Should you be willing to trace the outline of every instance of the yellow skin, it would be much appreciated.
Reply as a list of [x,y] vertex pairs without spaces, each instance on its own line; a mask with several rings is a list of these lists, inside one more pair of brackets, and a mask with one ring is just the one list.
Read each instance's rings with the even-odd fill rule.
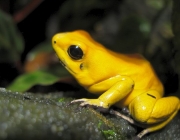
[[134,120],[143,124],[147,124],[147,128],[143,134],[139,134],[137,138],[141,138],[146,133],[158,130],[165,126],[168,122],[172,120],[177,113],[180,108],[180,102],[178,98],[173,96],[169,97],[163,97],[164,91],[163,86],[161,82],[158,78],[153,69],[150,63],[144,58],[138,54],[127,55],[114,52],[106,48],[91,38],[91,36],[86,32],[81,30],[77,30],[79,31],[60,33],[55,35],[52,40],[53,47],[55,51],[61,62],[65,67],[76,79],[79,83],[81,85],[90,92],[100,95],[98,99],[85,99],[85,98],[72,101],[73,102],[83,102],[79,105],[84,106],[89,105],[106,109],[114,105],[120,108],[124,107],[128,107],[130,114]]

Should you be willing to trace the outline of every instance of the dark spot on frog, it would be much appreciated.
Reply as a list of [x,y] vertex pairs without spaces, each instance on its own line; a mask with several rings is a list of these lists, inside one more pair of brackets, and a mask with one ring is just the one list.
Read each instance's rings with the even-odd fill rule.
[[54,44],[56,44],[56,41],[54,41]]
[[151,97],[156,99],[156,97],[148,93],[146,94]]
[[83,67],[83,63],[80,64],[80,68],[82,71]]

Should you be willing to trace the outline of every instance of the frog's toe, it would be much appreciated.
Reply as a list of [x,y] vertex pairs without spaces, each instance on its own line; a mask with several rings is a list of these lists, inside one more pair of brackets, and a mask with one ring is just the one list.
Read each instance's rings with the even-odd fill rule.
[[87,106],[91,105],[87,102],[85,101],[81,103],[80,106],[85,107],[83,106]]
[[86,102],[88,100],[84,98],[83,99],[79,99],[71,101],[71,103],[84,102]]
[[104,107],[93,104],[91,104],[88,102],[84,102],[79,105],[82,107],[91,107],[96,110],[100,112],[107,113],[109,112],[109,108],[104,108]]

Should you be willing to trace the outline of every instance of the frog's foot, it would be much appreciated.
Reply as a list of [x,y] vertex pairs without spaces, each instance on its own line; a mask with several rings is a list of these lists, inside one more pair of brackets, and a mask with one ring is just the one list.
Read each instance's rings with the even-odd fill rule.
[[129,117],[128,117],[124,115],[119,112],[116,111],[112,109],[110,110],[110,114],[112,114],[122,118],[129,122],[129,123],[134,124],[135,124],[135,121]]
[[81,102],[80,106],[83,107],[88,106],[92,107],[97,110],[101,112],[108,112],[109,110],[109,106],[103,102],[98,99],[91,99],[81,98],[83,99],[79,99],[71,101],[71,103],[74,103]]
[[110,114],[112,114],[122,118],[127,121],[131,124],[144,128],[146,125],[141,124],[137,122],[133,119],[119,112],[112,109],[110,109]]

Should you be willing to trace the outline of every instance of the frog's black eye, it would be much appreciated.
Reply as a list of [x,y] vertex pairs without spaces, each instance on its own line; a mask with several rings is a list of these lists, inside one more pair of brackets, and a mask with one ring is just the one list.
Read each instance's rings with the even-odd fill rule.
[[70,57],[75,60],[79,60],[82,59],[83,55],[83,52],[81,48],[77,45],[71,45],[68,49],[67,51]]

